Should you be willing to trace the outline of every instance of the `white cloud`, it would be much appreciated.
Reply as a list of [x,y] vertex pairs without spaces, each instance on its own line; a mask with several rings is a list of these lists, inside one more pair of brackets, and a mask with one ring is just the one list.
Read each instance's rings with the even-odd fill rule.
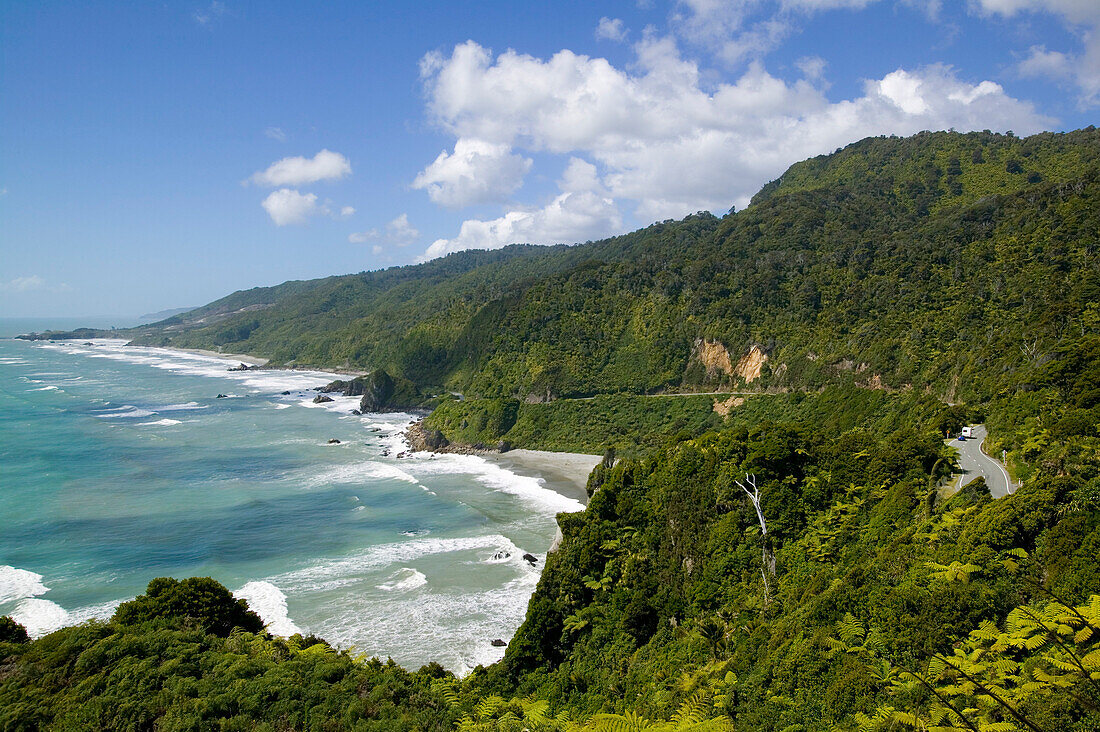
[[65,283],[52,284],[40,276],[36,275],[28,275],[14,278],[6,282],[0,282],[0,292],[19,293],[38,291],[60,292],[69,291],[71,288]]
[[398,216],[386,224],[385,231],[387,241],[397,246],[406,246],[414,242],[419,236],[420,232],[412,226],[409,222],[407,213],[403,213]]
[[512,210],[496,219],[486,221],[474,219],[463,222],[458,235],[451,239],[437,239],[418,260],[423,261],[454,252],[470,249],[496,249],[515,243],[571,243],[607,236],[621,231],[623,224],[622,218],[614,202],[600,183],[595,165],[578,158],[571,158],[559,182],[560,194],[542,208]]
[[214,0],[210,5],[204,8],[194,11],[192,16],[196,22],[203,26],[207,25],[213,20],[225,14],[227,9],[224,3]]
[[1029,77],[1045,77],[1060,81],[1071,80],[1079,89],[1079,105],[1084,108],[1100,105],[1100,3],[1096,0],[973,0],[982,13],[1011,17],[1023,12],[1045,12],[1060,16],[1064,22],[1081,36],[1083,48],[1079,54],[1070,54],[1047,50],[1043,47],[1033,47],[1028,56],[1018,67],[1020,74]]
[[610,18],[605,16],[600,18],[595,34],[596,39],[604,39],[619,42],[625,40],[627,33],[622,20],[618,18]]
[[250,179],[254,184],[270,187],[307,184],[325,180],[337,180],[351,174],[351,167],[347,158],[338,153],[323,149],[311,159],[299,156],[284,158],[274,163],[265,170],[253,174]]
[[[702,209],[724,211],[732,205],[744,206],[753,193],[798,160],[824,153],[866,136],[954,128],[959,130],[1010,129],[1025,135],[1052,124],[1028,103],[1012,98],[992,81],[973,83],[959,78],[954,69],[942,65],[896,70],[880,79],[866,80],[860,95],[833,103],[808,80],[788,82],[773,76],[757,61],[732,83],[708,84],[696,64],[683,58],[672,39],[649,37],[635,45],[636,61],[628,72],[602,60],[563,50],[544,60],[510,51],[495,55],[472,41],[456,46],[449,58],[436,54],[422,62],[430,112],[441,127],[460,139],[475,139],[512,149],[584,156],[601,166],[607,198],[635,200],[637,214],[647,220],[681,216]],[[563,218],[566,198],[559,196],[557,216],[550,209],[516,210],[493,222],[467,222],[458,237],[432,249],[454,251],[457,242],[548,241],[576,240],[601,227],[579,226],[567,231],[550,224]],[[590,197],[588,219],[608,221]]]
[[377,229],[371,229],[363,232],[355,232],[349,235],[348,238],[349,243],[364,243],[379,238],[380,234]]
[[263,207],[277,226],[304,223],[311,216],[323,212],[317,204],[317,195],[310,193],[304,194],[292,189],[283,188],[273,192],[266,197],[262,203]]
[[827,63],[824,59],[818,56],[802,57],[796,61],[796,65],[803,74],[805,78],[812,81],[816,81],[823,78]]
[[443,151],[412,183],[413,188],[427,190],[430,200],[449,208],[459,208],[475,204],[502,201],[520,187],[532,164],[531,160],[520,155],[512,154],[508,145],[488,142],[474,138],[459,138],[455,143],[453,155]]
[[1047,78],[1059,80],[1071,79],[1074,75],[1073,64],[1071,57],[1064,53],[1056,51],[1049,51],[1043,46],[1033,46],[1029,51],[1028,57],[1018,65],[1018,69],[1022,76],[1030,78]]
[[[376,229],[370,229],[366,231],[353,233],[347,238],[350,243],[362,244],[370,241],[381,240],[392,246],[403,247],[415,242],[421,233],[410,224],[407,213],[403,213],[386,223],[383,233]],[[383,250],[382,244],[375,244],[372,248],[372,253],[377,254]]]
[[339,215],[345,218],[354,215],[356,209],[351,206],[343,206],[340,210]]
[[264,135],[269,138],[281,142],[286,142],[288,138],[286,132],[278,127],[272,126],[264,129]]

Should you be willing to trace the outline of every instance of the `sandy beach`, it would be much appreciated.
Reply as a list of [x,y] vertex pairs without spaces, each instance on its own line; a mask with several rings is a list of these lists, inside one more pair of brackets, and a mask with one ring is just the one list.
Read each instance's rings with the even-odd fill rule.
[[483,453],[482,457],[516,474],[543,479],[547,488],[586,504],[588,499],[585,488],[589,474],[596,465],[602,460],[602,456],[585,454],[516,449],[503,453]]
[[215,351],[203,349],[190,349],[169,347],[169,350],[173,350],[181,352],[223,359],[229,361],[241,363],[252,366],[264,366],[269,360],[241,354],[223,353]]

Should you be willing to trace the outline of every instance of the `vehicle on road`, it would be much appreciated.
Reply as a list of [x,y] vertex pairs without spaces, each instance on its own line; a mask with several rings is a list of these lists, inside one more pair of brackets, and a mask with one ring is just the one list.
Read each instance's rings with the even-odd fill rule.
[[969,439],[973,437],[973,428],[970,426],[964,426],[961,431],[960,439],[964,438]]

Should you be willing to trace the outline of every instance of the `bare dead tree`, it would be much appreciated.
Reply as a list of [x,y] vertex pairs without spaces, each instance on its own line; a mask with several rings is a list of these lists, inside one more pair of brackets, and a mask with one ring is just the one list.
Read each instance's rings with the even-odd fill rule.
[[770,604],[770,589],[768,579],[768,574],[775,575],[775,557],[769,550],[769,541],[767,535],[767,528],[762,506],[761,497],[755,475],[746,473],[745,482],[735,479],[734,481],[748,496],[756,512],[761,528],[762,552],[762,561],[761,574],[764,582],[765,598],[765,605]]

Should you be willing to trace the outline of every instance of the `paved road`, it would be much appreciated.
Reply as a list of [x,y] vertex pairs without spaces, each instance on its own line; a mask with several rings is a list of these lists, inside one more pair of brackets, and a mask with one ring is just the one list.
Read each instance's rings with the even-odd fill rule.
[[1015,488],[1001,463],[987,456],[980,448],[985,439],[987,432],[984,425],[975,425],[973,428],[975,436],[963,442],[953,439],[946,443],[959,451],[959,467],[964,471],[958,484],[962,486],[979,476],[984,477],[993,498],[1003,497],[1013,492]]

